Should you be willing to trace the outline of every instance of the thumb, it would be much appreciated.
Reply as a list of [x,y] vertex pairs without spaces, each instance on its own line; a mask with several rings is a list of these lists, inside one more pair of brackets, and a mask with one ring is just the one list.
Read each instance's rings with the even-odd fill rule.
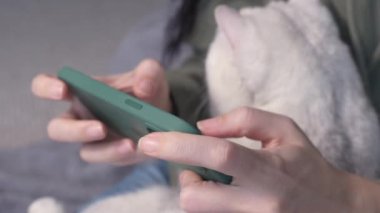
[[210,119],[198,122],[198,127],[204,135],[224,138],[231,137],[247,137],[251,139],[262,141],[264,147],[273,146],[277,146],[286,142],[294,144],[304,143],[304,138],[306,137],[294,122],[290,118],[280,115],[248,107],[242,107],[220,116]]
[[164,79],[164,75],[162,66],[156,61],[151,59],[148,59],[141,62],[137,67],[135,71],[135,83],[133,87],[133,92],[135,96],[141,99],[149,102],[153,99],[160,88],[161,84]]

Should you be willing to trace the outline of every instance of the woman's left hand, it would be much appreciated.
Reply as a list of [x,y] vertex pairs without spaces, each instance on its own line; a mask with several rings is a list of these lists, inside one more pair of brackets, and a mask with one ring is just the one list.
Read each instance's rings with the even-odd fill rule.
[[[139,149],[149,156],[180,163],[205,167],[219,171],[234,177],[231,186],[202,180],[196,173],[189,171],[183,171],[180,177],[181,187],[180,206],[187,212],[347,212],[350,207],[351,199],[346,174],[334,168],[326,161],[292,120],[286,117],[246,107],[231,112],[222,116],[197,123],[204,136],[172,132],[166,133],[152,133],[142,138],[139,142]],[[220,138],[231,138],[234,137],[244,137],[261,141],[264,149],[258,150],[251,150]]]

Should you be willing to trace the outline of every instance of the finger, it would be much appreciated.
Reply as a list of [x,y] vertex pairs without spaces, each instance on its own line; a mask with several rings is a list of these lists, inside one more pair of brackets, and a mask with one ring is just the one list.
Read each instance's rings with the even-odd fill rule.
[[155,97],[163,78],[163,69],[160,64],[156,61],[154,60],[149,59],[142,61],[137,67],[135,73],[135,82],[133,86],[133,92],[135,96],[141,99],[149,102]]
[[181,172],[180,177],[180,186],[183,188],[190,185],[198,182],[202,182],[202,178],[200,176],[193,172],[188,170],[185,170]]
[[81,158],[87,162],[96,163],[110,163],[118,165],[122,165],[133,164],[139,160],[139,156],[137,152],[136,153],[136,148],[134,142],[130,139],[125,138],[123,139],[118,139],[111,141],[105,141],[94,143],[90,143],[84,144],[80,152]]
[[241,171],[248,171],[256,167],[256,165],[263,161],[261,153],[243,147],[225,140],[217,138],[181,133],[172,132],[168,133],[153,133],[141,138],[138,143],[138,148],[147,155],[158,158],[183,164],[201,166],[212,169],[234,176],[240,176]]
[[218,117],[199,122],[197,125],[204,135],[207,135],[217,137],[247,137],[256,140],[262,141],[265,147],[272,145],[277,145],[284,141],[291,143],[302,143],[305,136],[303,134],[294,122],[290,119],[284,116],[256,109],[244,107]]
[[90,120],[94,118],[93,114],[83,105],[77,97],[75,97],[72,99],[72,103],[69,112],[73,117],[71,118],[74,118],[74,116],[79,120],[79,119],[86,120]]
[[114,74],[112,75],[101,76],[95,75],[97,76],[93,76],[91,77],[95,79],[96,80],[97,80],[106,84],[111,84],[118,80],[123,75],[121,74]]
[[73,115],[67,113],[59,117],[54,119],[49,123],[48,128],[48,133],[50,138],[57,141],[72,142],[88,142],[100,140],[104,139],[107,135],[107,131],[104,125],[100,121],[94,120],[79,120],[75,119]]
[[237,189],[230,185],[218,184],[211,182],[200,181],[202,182],[194,182],[181,189],[180,198],[180,204],[181,208],[187,212],[240,212],[239,209],[242,203],[237,201],[240,195],[237,191]]
[[120,76],[116,80],[111,83],[110,84],[110,85],[118,90],[126,92],[132,92],[132,88],[134,84],[135,78],[135,73],[133,72],[129,72],[118,75]]
[[55,77],[50,76],[45,74],[39,74],[32,80],[31,89],[33,93],[37,96],[41,98],[57,100],[69,99],[68,89],[65,83]]
[[94,77],[95,79],[104,83],[118,90],[128,93],[132,92],[132,89],[134,81],[134,72],[127,72],[125,73],[107,76],[99,77]]

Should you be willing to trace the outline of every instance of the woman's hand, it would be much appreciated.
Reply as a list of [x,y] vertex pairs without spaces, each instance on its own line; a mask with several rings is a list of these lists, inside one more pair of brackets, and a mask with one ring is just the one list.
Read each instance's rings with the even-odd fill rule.
[[[83,143],[80,154],[83,159],[89,162],[94,162],[111,163],[121,165],[125,165],[134,163],[142,159],[142,155],[136,152],[136,147],[134,142],[127,138],[122,138],[107,130],[106,126],[99,121],[93,118],[89,113],[72,95],[64,82],[55,77],[43,74],[40,74],[33,79],[31,88],[34,94],[41,98],[53,100],[64,100],[70,102],[71,106],[69,110],[58,117],[52,119],[48,126],[48,133],[51,139],[58,141]],[[163,69],[159,63],[153,60],[143,60],[133,71],[122,74],[100,77],[95,78],[119,90],[133,95],[166,111],[171,111],[171,103],[169,97],[169,88],[165,78]]]
[[[153,133],[142,138],[139,142],[139,147],[146,155],[180,163],[201,166],[222,172],[235,177],[231,185],[226,185],[202,180],[198,175],[190,171],[185,171],[180,175],[181,189],[181,207],[188,212],[349,212],[351,200],[346,174],[335,169],[327,163],[293,121],[286,117],[250,108],[241,108],[225,115],[198,123],[199,128],[205,136],[201,136],[179,133]],[[220,138],[230,138],[233,137],[246,137],[263,142],[263,150],[251,150]]]

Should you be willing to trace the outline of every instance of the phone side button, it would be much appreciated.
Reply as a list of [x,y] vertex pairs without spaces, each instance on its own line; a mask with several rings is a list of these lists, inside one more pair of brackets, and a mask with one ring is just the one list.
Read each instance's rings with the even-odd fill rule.
[[155,125],[147,122],[146,121],[145,126],[146,126],[149,133],[154,132],[161,132],[166,130],[163,130]]
[[125,102],[125,103],[133,108],[138,109],[136,110],[141,110],[143,106],[141,104],[137,103],[134,101],[130,99],[126,99]]

